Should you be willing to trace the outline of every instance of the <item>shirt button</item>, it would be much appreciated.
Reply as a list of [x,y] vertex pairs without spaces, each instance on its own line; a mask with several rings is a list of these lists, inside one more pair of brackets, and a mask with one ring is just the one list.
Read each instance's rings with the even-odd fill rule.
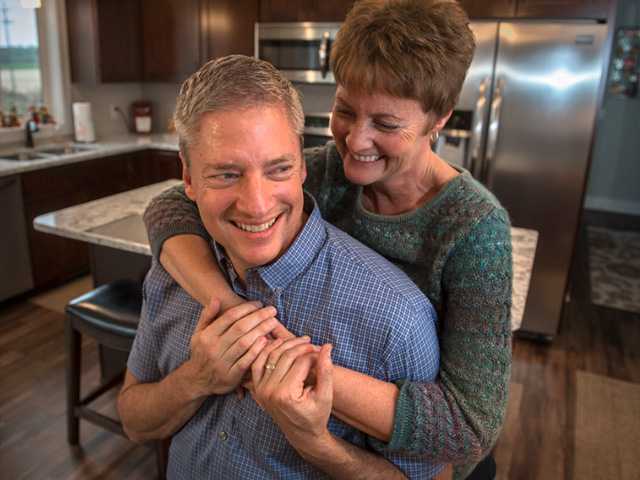
[[224,442],[228,439],[228,435],[227,432],[223,431],[220,431],[218,435],[219,439],[223,442]]

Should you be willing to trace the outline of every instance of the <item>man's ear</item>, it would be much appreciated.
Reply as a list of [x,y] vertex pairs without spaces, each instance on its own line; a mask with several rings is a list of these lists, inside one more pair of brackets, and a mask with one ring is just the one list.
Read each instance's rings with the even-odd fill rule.
[[301,183],[305,184],[304,183],[306,180],[307,174],[306,161],[304,155],[305,154],[301,154]]
[[192,179],[190,171],[190,167],[188,165],[184,155],[182,151],[178,153],[182,164],[182,177],[185,187],[185,192],[189,199],[195,202],[195,191],[192,183]]

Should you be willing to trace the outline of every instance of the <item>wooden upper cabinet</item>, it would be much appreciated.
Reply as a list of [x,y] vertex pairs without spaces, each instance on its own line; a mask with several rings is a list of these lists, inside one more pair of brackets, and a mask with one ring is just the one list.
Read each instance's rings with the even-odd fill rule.
[[610,0],[518,0],[516,16],[522,18],[560,18],[569,19],[573,18],[577,19],[581,18],[592,19],[608,19]]
[[140,0],[66,0],[66,7],[72,81],[80,83],[123,82],[136,82],[142,80],[142,54],[140,28],[141,10]]
[[294,2],[283,0],[260,0],[260,13],[259,17],[261,22],[299,22],[303,21],[324,22],[340,22],[344,21],[346,14],[354,3],[354,0],[301,0]]
[[242,54],[250,56],[254,56],[254,26],[258,19],[258,0],[207,0],[203,14],[203,24],[206,49],[206,60],[230,54]]
[[290,22],[303,21],[302,18],[304,15],[305,7],[312,2],[308,0],[304,0],[296,2],[291,2],[287,0],[260,0],[259,11],[259,22]]
[[516,12],[516,0],[460,0],[460,3],[467,13],[472,18],[513,18]]
[[206,0],[142,0],[143,67],[143,79],[147,81],[170,82],[181,81],[199,68],[205,57],[202,33],[202,9]]
[[313,7],[310,13],[309,21],[326,22],[343,22],[348,12],[354,4],[354,0],[338,0],[334,1],[322,0],[313,0]]

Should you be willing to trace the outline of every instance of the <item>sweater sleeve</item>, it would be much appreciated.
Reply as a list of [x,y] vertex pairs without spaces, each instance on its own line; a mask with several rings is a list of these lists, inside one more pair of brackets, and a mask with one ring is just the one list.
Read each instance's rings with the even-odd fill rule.
[[440,461],[455,463],[478,461],[492,448],[500,432],[506,410],[511,361],[511,326],[510,321],[512,278],[512,258],[509,221],[505,210],[496,208],[459,241],[448,258],[443,270],[443,308],[440,332],[441,362],[439,376],[435,383],[399,382],[400,392],[392,437],[388,444],[377,443],[376,447],[381,450],[408,451]]
[[184,189],[184,184],[179,184],[164,191],[152,199],[145,211],[143,217],[150,243],[153,256],[159,258],[163,243],[174,235],[189,234],[199,235],[209,242],[210,238],[201,220],[197,205],[188,198]]

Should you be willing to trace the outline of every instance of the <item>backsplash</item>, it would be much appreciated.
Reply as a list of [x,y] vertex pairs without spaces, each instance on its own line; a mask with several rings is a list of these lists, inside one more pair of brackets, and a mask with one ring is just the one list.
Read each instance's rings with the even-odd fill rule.
[[128,128],[120,115],[112,117],[110,110],[110,106],[116,106],[122,109],[129,122],[129,105],[134,101],[143,98],[143,90],[141,84],[134,83],[86,85],[74,83],[71,88],[71,97],[73,102],[80,101],[92,102],[92,112],[96,135],[98,141],[106,137],[128,133]]

